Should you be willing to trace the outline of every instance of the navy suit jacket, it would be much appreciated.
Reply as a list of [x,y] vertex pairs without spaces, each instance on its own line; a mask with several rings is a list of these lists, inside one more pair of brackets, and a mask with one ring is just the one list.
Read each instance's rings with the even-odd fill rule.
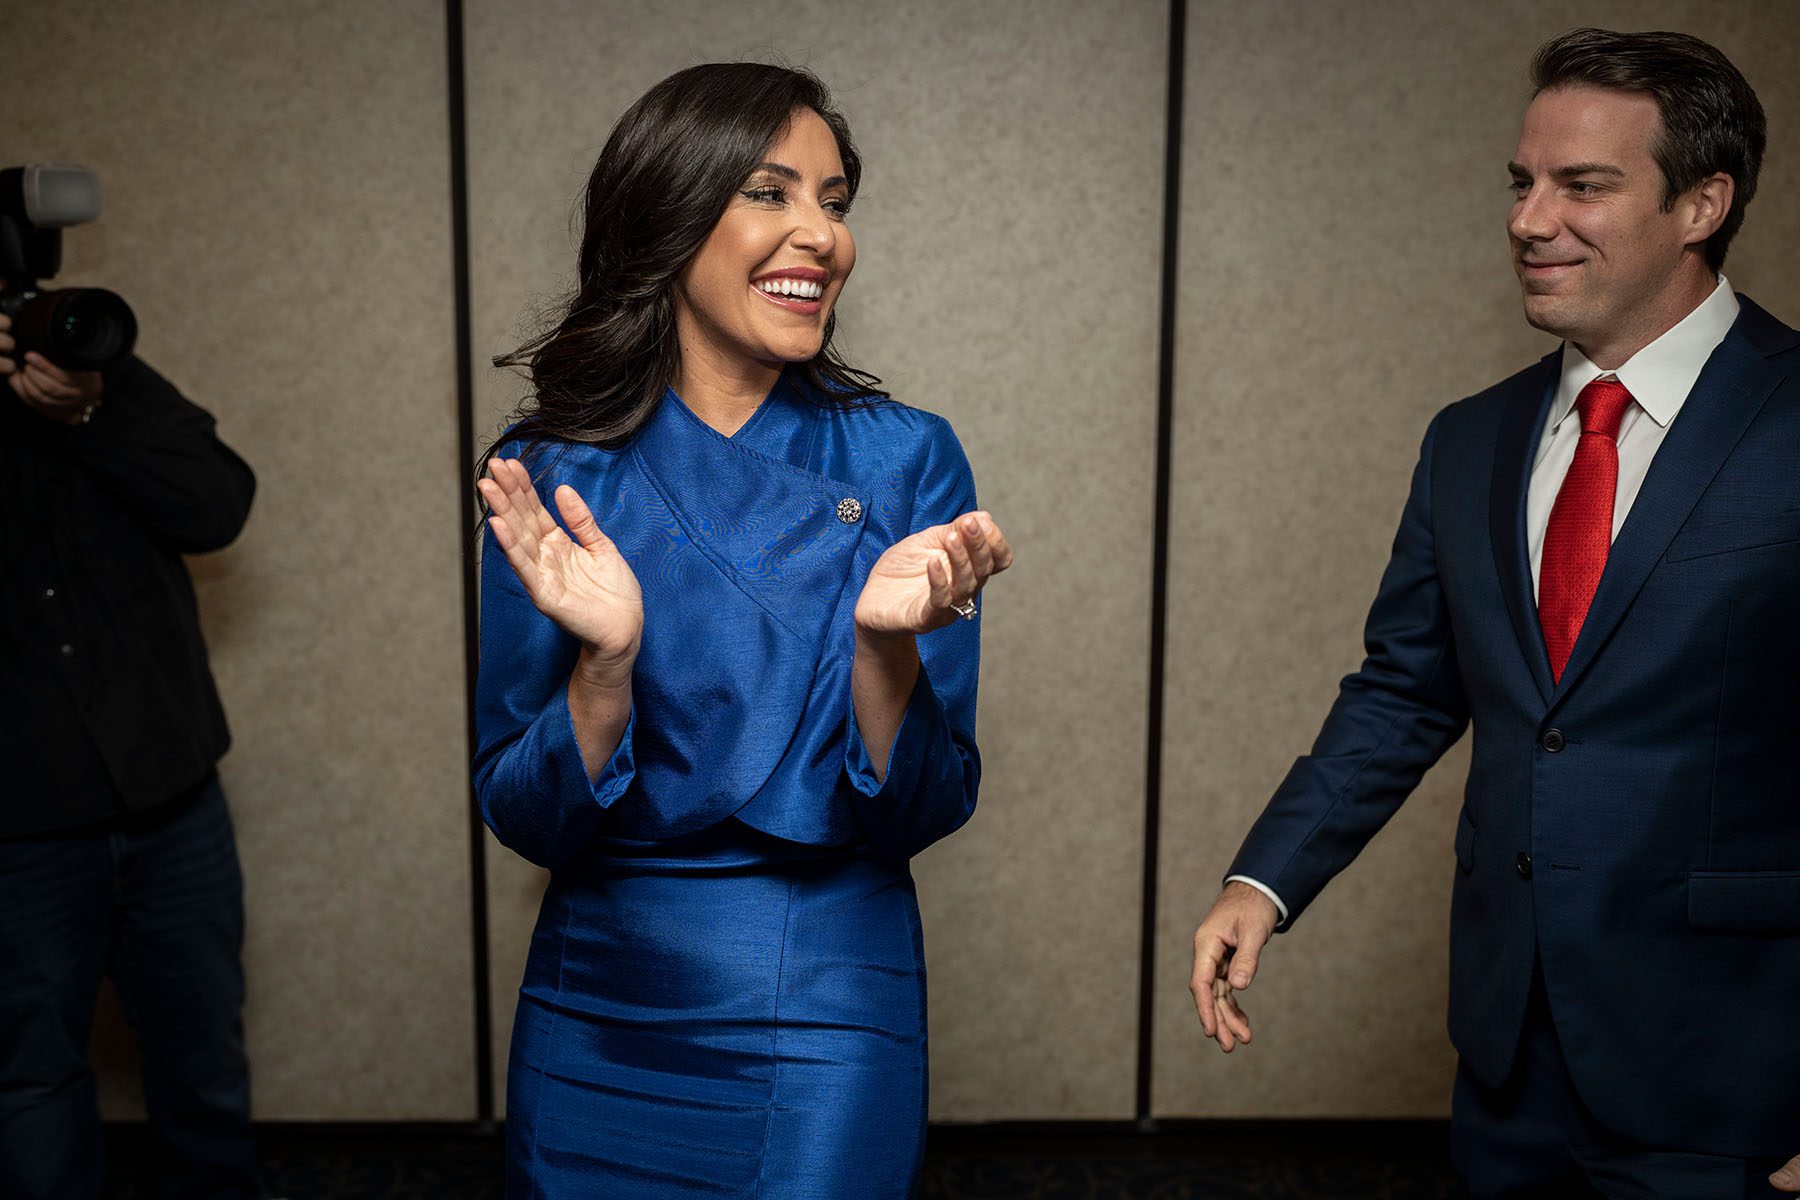
[[1428,428],[1392,552],[1366,625],[1364,665],[1347,678],[1310,754],[1296,762],[1229,869],[1275,888],[1295,919],[1382,825],[1468,724],[1474,728],[1473,758],[1454,841],[1449,1029],[1465,1064],[1490,1087],[1504,1081],[1514,1056],[1537,958],[1573,1080],[1589,1109],[1615,1132],[1660,1147],[1717,1154],[1788,1156],[1800,1143],[1800,335],[1741,296],[1741,315],[1698,377],[1613,544],[1599,587],[1561,680],[1553,683],[1536,613],[1524,525],[1527,485],[1558,377],[1560,353],[1439,413]]

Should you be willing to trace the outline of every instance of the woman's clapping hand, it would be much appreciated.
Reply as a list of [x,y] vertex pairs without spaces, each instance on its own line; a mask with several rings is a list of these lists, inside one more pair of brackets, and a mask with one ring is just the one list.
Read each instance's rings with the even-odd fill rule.
[[489,476],[477,484],[491,511],[487,524],[532,603],[583,645],[583,667],[623,682],[628,680],[639,649],[643,625],[643,603],[638,581],[612,541],[603,532],[576,490],[564,484],[556,489],[554,499],[567,527],[567,533],[543,506],[522,461],[495,457],[489,464]]
[[959,619],[956,606],[974,601],[989,578],[1012,565],[1013,554],[1002,531],[987,512],[966,513],[949,523],[930,527],[895,543],[876,561],[854,610],[857,629],[874,634],[927,633]]

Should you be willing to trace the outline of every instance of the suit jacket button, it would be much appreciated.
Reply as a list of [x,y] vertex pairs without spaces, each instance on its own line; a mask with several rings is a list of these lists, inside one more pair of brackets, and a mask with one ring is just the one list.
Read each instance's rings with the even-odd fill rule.
[[1545,752],[1553,754],[1561,752],[1566,746],[1566,736],[1558,729],[1552,728],[1542,733],[1539,745]]
[[1530,879],[1532,875],[1532,857],[1526,852],[1522,851],[1515,858],[1515,868],[1522,879]]
[[836,514],[839,520],[845,524],[854,524],[862,518],[862,507],[859,501],[853,497],[848,497],[841,500],[837,505]]

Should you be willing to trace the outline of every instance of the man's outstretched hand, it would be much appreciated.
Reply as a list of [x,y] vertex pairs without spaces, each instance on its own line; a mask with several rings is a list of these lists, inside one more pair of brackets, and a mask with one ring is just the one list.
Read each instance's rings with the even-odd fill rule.
[[1800,1155],[1797,1155],[1771,1175],[1770,1181],[1779,1191],[1791,1193],[1800,1193]]
[[1281,917],[1271,898],[1242,881],[1229,882],[1195,933],[1193,974],[1189,985],[1206,1036],[1214,1039],[1227,1054],[1239,1043],[1249,1044],[1252,1036],[1248,1018],[1236,1001],[1235,993],[1248,988],[1254,979],[1262,951]]

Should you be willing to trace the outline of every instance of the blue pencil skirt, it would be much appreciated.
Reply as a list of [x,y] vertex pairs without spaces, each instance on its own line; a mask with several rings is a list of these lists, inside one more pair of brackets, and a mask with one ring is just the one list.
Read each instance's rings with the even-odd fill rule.
[[534,934],[514,1026],[507,1090],[508,1198],[629,1197],[656,1200],[695,1197],[764,1197],[773,1200],[901,1200],[914,1194],[923,1142],[927,1086],[924,966],[917,904],[909,871],[863,847],[821,849],[783,842],[731,821],[691,837],[660,843],[605,842],[553,875]]

